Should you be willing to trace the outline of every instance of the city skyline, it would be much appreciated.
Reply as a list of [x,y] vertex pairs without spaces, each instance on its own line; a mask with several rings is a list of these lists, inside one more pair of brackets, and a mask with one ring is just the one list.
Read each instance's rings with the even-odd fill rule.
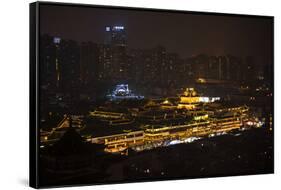
[[[93,8],[69,7],[52,6],[50,9],[47,5],[41,7],[42,21],[45,24],[40,26],[40,34],[48,34],[74,40],[79,42],[88,41],[99,43],[104,43],[105,26],[116,25],[124,26],[128,31],[128,47],[135,48],[149,49],[161,45],[165,46],[169,52],[178,53],[182,58],[187,58],[193,55],[204,53],[211,55],[233,54],[239,56],[254,56],[261,60],[261,64],[272,64],[272,37],[273,39],[272,23],[270,17],[248,17],[213,15],[203,15],[188,13],[182,13],[164,14],[160,12],[127,10],[120,10],[101,8]],[[70,14],[74,12],[77,14]]]

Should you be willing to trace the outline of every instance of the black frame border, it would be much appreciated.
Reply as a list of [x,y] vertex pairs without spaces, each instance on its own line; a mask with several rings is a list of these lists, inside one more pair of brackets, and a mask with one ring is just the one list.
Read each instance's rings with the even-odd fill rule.
[[43,5],[55,6],[89,8],[96,8],[137,11],[165,13],[174,13],[198,15],[217,16],[243,17],[248,18],[264,18],[272,20],[272,71],[272,118],[273,146],[273,175],[275,172],[275,113],[274,99],[275,97],[274,93],[275,85],[274,78],[275,72],[274,67],[275,63],[274,52],[274,16],[262,15],[239,14],[231,13],[205,12],[198,11],[178,10],[151,8],[118,6],[106,5],[98,5],[78,3],[48,2],[50,1],[37,1],[29,4],[29,58],[30,62],[29,67],[29,135],[29,186],[37,189],[40,188],[74,187],[80,186],[101,185],[106,185],[130,183],[151,182],[175,180],[200,179],[222,177],[229,177],[253,175],[258,175],[269,174],[271,173],[245,174],[232,174],[228,176],[223,175],[209,176],[193,176],[188,178],[184,177],[178,177],[166,179],[161,179],[126,181],[126,180],[110,182],[98,183],[63,185],[55,186],[57,185],[44,186],[40,186],[39,171],[38,162],[40,146],[40,140],[39,119],[38,121],[40,106],[39,102],[40,92],[39,86],[40,82],[39,72],[40,70],[39,59],[39,48],[40,40],[39,42],[40,28],[40,6]]

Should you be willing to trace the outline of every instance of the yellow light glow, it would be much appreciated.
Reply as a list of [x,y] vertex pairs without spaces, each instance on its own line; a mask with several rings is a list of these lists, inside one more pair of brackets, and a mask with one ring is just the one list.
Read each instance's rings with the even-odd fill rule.
[[208,114],[200,116],[194,116],[194,120],[204,120],[208,119]]
[[167,99],[162,103],[165,104],[169,104],[170,103]]
[[206,80],[203,78],[198,78],[197,81],[199,83],[206,83]]

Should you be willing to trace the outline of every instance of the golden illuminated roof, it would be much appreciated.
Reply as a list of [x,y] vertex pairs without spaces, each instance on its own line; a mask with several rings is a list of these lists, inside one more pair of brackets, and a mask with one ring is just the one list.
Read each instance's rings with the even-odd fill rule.
[[183,94],[184,96],[189,97],[193,97],[197,96],[197,92],[193,89],[195,88],[186,88],[186,89]]

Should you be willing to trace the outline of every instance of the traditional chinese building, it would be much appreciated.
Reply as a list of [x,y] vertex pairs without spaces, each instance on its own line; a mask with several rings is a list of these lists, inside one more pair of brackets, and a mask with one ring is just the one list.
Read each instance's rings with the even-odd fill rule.
[[198,105],[200,101],[200,97],[198,96],[196,90],[195,92],[194,88],[186,88],[185,92],[180,96],[180,101],[178,105],[178,108],[181,109],[185,108],[186,109],[193,109]]

